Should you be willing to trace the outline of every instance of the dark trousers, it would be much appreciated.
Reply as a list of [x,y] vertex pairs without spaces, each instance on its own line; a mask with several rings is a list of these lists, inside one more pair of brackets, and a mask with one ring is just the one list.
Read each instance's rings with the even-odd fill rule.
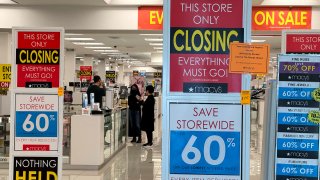
[[153,137],[153,132],[151,131],[146,131],[148,142],[150,145],[152,143]]
[[141,120],[141,116],[140,111],[130,110],[130,114],[129,118],[130,124],[130,128],[132,132],[132,136],[135,138],[136,137],[140,137],[141,135],[141,126],[140,128]]

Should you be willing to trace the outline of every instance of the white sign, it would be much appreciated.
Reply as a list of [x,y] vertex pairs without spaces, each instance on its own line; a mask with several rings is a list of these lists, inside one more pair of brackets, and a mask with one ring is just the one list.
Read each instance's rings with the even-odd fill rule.
[[59,99],[58,95],[50,95],[28,94],[16,94],[15,98],[16,102],[15,105],[16,111],[15,118],[14,147],[15,151],[58,151],[58,134],[59,120],[58,115],[59,103]]

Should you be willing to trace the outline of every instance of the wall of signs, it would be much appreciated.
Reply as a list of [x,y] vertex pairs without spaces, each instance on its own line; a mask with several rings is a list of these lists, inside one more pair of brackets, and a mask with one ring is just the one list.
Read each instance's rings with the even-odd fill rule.
[[276,144],[276,180],[284,180],[297,178],[307,180],[318,180],[319,176],[318,168],[319,156],[319,121],[312,122],[308,115],[313,112],[320,112],[319,105],[319,101],[314,94],[320,89],[320,83],[319,79],[320,75],[320,56],[304,55],[279,55],[278,76],[278,114]]

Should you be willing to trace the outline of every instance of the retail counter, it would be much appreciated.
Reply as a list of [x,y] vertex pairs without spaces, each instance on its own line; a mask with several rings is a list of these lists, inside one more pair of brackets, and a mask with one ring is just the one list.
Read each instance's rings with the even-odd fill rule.
[[71,115],[71,126],[70,165],[100,166],[104,164],[111,157],[125,145],[126,139],[127,111],[126,107],[113,110],[104,110],[104,114],[94,115]]
[[[63,169],[98,169],[120,150],[125,146],[127,134],[127,108],[122,108],[106,111],[101,115],[79,115],[79,106],[81,110],[81,105],[69,105],[65,105],[65,109],[63,123]],[[6,116],[0,116],[0,168],[8,168],[9,156],[10,148],[9,150],[10,121],[10,117]]]

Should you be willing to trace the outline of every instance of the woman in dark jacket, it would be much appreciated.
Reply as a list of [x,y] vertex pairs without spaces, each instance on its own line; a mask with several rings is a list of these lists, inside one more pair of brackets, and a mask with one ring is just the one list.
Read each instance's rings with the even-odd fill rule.
[[142,114],[141,129],[142,130],[146,132],[148,141],[145,145],[144,143],[143,146],[152,146],[153,142],[152,144],[153,137],[152,134],[154,130],[154,121],[155,123],[154,112],[155,100],[153,94],[154,90],[153,86],[150,85],[146,87],[147,99],[144,101],[142,110]]
[[[141,130],[140,126],[141,122],[141,110],[140,105],[141,105],[140,101],[141,97],[138,87],[135,83],[131,87],[130,94],[128,98],[129,112],[129,136],[132,136],[133,138],[131,142],[134,142],[141,143]],[[136,140],[136,137],[138,137],[138,140]]]

